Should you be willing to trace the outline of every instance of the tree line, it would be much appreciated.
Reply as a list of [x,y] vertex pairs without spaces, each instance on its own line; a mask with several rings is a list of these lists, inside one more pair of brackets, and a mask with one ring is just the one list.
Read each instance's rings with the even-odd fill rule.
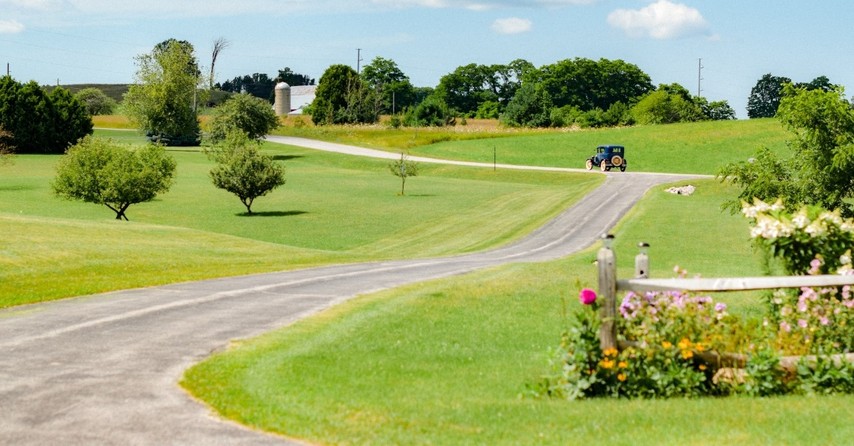
[[320,78],[315,101],[308,110],[316,124],[374,123],[384,114],[391,114],[393,124],[439,126],[454,123],[459,118],[499,119],[504,125],[518,127],[564,127],[569,126],[594,127],[637,124],[667,123],[716,119],[734,119],[736,114],[726,101],[709,101],[704,98],[692,96],[687,89],[677,84],[654,86],[649,75],[633,64],[620,60],[575,58],[563,60],[537,68],[527,60],[518,59],[506,64],[479,65],[474,63],[462,66],[443,76],[435,88],[415,88],[394,61],[377,56],[360,74],[347,65],[331,65]]

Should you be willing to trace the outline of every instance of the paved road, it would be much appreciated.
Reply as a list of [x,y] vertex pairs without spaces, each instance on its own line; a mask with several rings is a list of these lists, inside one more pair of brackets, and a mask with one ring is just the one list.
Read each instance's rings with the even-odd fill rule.
[[[252,431],[222,420],[186,395],[177,384],[184,370],[235,339],[253,336],[288,324],[357,295],[419,281],[456,275],[509,262],[535,262],[563,257],[591,245],[602,232],[613,225],[651,186],[687,177],[626,172],[607,174],[605,184],[553,221],[517,243],[491,251],[447,258],[356,264],[214,280],[116,292],[0,311],[0,445],[88,445],[92,444],[139,445],[191,444],[196,445],[276,445],[300,443]],[[303,140],[277,140],[295,145],[330,146]],[[375,156],[391,156],[395,154],[371,152]]]

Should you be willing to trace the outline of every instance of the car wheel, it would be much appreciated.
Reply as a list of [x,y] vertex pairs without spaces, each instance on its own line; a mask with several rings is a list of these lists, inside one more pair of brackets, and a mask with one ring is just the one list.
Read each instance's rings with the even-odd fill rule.
[[623,161],[622,157],[621,157],[618,155],[614,155],[611,159],[611,164],[614,166],[618,166],[622,165]]
[[590,159],[589,158],[586,162],[586,169],[589,170],[587,171],[592,170],[593,166],[593,161]]
[[602,172],[608,171],[609,170],[606,160],[602,160],[599,167]]
[[621,172],[625,172],[626,168],[626,166],[625,165],[621,165],[620,168]]

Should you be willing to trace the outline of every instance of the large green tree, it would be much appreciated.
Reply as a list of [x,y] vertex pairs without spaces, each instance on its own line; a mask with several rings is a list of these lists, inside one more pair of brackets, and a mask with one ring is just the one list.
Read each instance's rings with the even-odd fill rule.
[[341,64],[329,66],[321,77],[316,92],[316,97],[309,109],[313,121],[316,125],[374,123],[379,119],[380,102],[379,98],[371,88],[365,83],[357,72],[349,66]]
[[381,106],[380,113],[396,113],[405,108],[415,104],[415,90],[408,77],[402,72],[394,61],[377,56],[372,62],[364,67],[361,74],[367,85],[371,87],[381,99]]
[[525,77],[526,82],[540,83],[546,89],[556,107],[572,106],[582,111],[588,111],[596,109],[607,110],[618,101],[630,106],[655,89],[649,76],[635,65],[619,60],[602,59],[595,61],[584,58],[576,58],[563,60],[528,72]]
[[742,201],[751,202],[755,197],[769,202],[781,197],[791,210],[803,204],[814,204],[832,210],[838,209],[844,216],[854,216],[854,206],[850,203],[854,195],[854,110],[844,96],[844,91],[840,88],[832,90],[797,88],[788,83],[784,88],[777,115],[783,124],[794,136],[788,143],[792,156],[781,159],[766,149],[760,150],[756,157],[746,162],[732,163],[721,169],[717,177],[741,187],[741,194],[723,205],[734,212],[740,210]]
[[26,153],[63,153],[69,146],[84,136],[92,133],[93,125],[85,106],[81,103],[65,88],[57,87],[49,94],[33,80],[23,85],[6,75],[0,78],[0,126],[12,135],[10,145],[14,146],[17,152]]
[[149,53],[140,55],[136,59],[138,67],[134,83],[124,97],[124,105],[130,119],[134,122],[154,140],[169,145],[198,145],[200,141],[200,129],[196,104],[201,100],[197,97],[199,84],[202,80],[192,45],[186,42],[170,39],[159,44]]
[[506,108],[500,119],[503,124],[514,127],[547,127],[551,125],[551,111],[553,105],[548,93],[541,85],[530,83],[525,83],[517,92]]
[[57,165],[57,173],[52,185],[55,194],[68,199],[104,205],[116,213],[116,219],[127,220],[126,211],[130,205],[152,200],[160,193],[168,191],[171,186],[176,164],[173,158],[166,153],[162,146],[150,144],[138,149],[129,149],[109,140],[87,136],[70,148]]
[[792,82],[791,78],[774,76],[769,73],[762,76],[751,90],[747,105],[747,113],[749,118],[762,118],[773,117],[777,112],[782,95],[784,85]]
[[470,64],[459,67],[452,72],[443,76],[435,90],[434,94],[449,106],[453,111],[468,116],[475,116],[484,103],[497,103],[500,113],[513,97],[521,84],[522,77],[534,67],[529,62],[519,59],[505,65],[501,64],[489,65]]

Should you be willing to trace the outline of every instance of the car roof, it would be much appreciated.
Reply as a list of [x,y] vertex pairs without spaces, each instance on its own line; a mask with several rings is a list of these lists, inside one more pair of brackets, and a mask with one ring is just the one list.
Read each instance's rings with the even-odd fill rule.
[[618,148],[622,149],[625,147],[621,145],[601,145],[597,147],[597,149],[600,148],[609,149]]

